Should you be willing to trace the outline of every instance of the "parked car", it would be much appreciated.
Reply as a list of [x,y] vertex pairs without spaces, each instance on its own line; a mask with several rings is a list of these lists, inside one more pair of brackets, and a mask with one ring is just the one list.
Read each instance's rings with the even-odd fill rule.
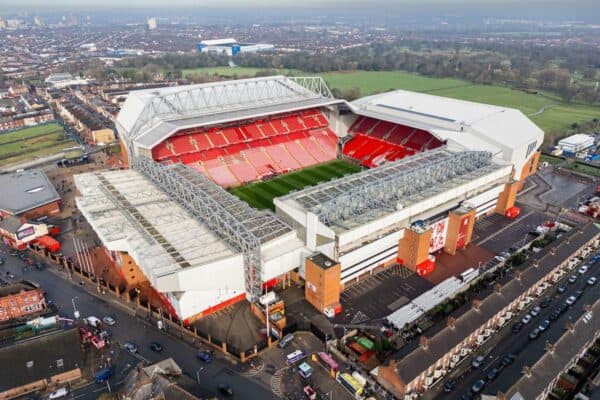
[[149,347],[150,347],[151,350],[157,352],[161,352],[163,349],[162,345],[158,342],[152,342]]
[[68,388],[63,387],[56,390],[51,393],[50,394],[48,397],[49,400],[52,400],[66,397],[69,393],[69,392]]
[[212,355],[207,351],[199,351],[197,354],[197,358],[206,363],[211,363],[212,361]]
[[544,331],[549,327],[550,323],[551,322],[547,319],[546,318],[538,327],[538,329],[543,332]]
[[533,317],[537,317],[540,313],[541,311],[541,307],[539,306],[535,306],[530,312],[529,314]]
[[503,358],[501,364],[504,367],[506,367],[512,364],[514,361],[516,357],[512,354],[509,354],[504,357]]
[[596,284],[597,282],[597,278],[595,277],[591,277],[586,281],[587,285],[592,286]]
[[566,301],[566,303],[568,306],[572,306],[576,301],[578,299],[574,296],[569,296]]
[[481,379],[480,379],[473,384],[471,388],[472,392],[476,394],[480,393],[484,388],[485,386],[485,381]]
[[493,369],[489,370],[486,376],[487,380],[489,381],[493,381],[498,376],[499,372],[500,371],[496,368],[491,368]]
[[521,322],[517,322],[512,328],[512,333],[516,334],[517,333],[521,331],[523,327],[523,324]]
[[278,344],[278,347],[282,349],[286,347],[294,338],[294,335],[292,334],[287,334],[282,338]]
[[35,264],[35,268],[40,271],[46,269],[46,265],[44,263],[40,262],[36,262]]
[[539,328],[535,328],[530,332],[529,337],[530,340],[534,340],[539,336],[540,332],[541,332]]
[[588,265],[584,265],[582,266],[578,269],[578,273],[582,275],[586,273],[589,269],[589,266]]
[[3,265],[5,261],[4,258],[0,257],[0,265]]
[[557,293],[561,294],[565,292],[567,288],[565,285],[559,285],[557,289]]
[[530,314],[525,314],[521,320],[522,324],[526,325],[527,324],[532,321],[532,316]]
[[228,396],[233,396],[233,391],[231,387],[228,384],[222,383],[218,385],[218,389],[223,395]]
[[444,392],[448,393],[452,391],[456,388],[457,383],[456,380],[452,379],[450,379],[443,385]]
[[579,290],[577,291],[575,291],[573,295],[576,299],[578,299],[583,295],[583,291]]
[[123,344],[123,348],[129,352],[132,353],[137,353],[138,351],[137,345],[132,342],[131,342],[128,341]]
[[475,368],[479,368],[483,363],[485,361],[485,357],[480,355],[480,356],[475,357],[472,361],[471,365]]
[[114,368],[104,368],[96,373],[95,376],[95,381],[96,383],[100,383],[104,382],[110,378],[113,374],[114,372]]
[[549,306],[551,303],[552,302],[552,298],[551,297],[547,297],[540,303],[540,307],[543,308],[545,308]]
[[575,283],[577,280],[577,275],[572,275],[568,278],[568,282],[571,284]]
[[506,261],[506,257],[499,255],[498,255],[493,258],[499,262],[504,262]]
[[550,321],[554,321],[558,319],[560,317],[561,311],[560,309],[555,309],[550,315],[549,317]]
[[104,316],[102,319],[102,321],[106,324],[110,326],[114,326],[116,323],[116,319],[111,316]]

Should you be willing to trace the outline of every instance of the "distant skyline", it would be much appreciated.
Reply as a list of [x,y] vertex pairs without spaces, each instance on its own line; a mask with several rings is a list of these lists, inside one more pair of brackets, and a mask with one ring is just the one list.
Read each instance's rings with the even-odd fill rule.
[[510,7],[516,12],[523,7],[563,7],[567,6],[573,9],[594,7],[598,8],[598,0],[529,0],[525,3],[521,0],[387,0],[304,0],[300,1],[294,0],[222,0],[218,2],[203,0],[61,0],[0,0],[0,7],[23,8],[33,7],[54,8],[60,7],[79,8],[168,8],[179,7],[194,8],[198,7],[215,8],[226,8],[230,7],[243,8],[273,7],[278,8],[322,8],[349,7],[362,8],[383,7],[395,8],[406,6],[419,8],[438,7],[448,9],[454,6],[458,7],[471,6],[483,10],[487,8]]

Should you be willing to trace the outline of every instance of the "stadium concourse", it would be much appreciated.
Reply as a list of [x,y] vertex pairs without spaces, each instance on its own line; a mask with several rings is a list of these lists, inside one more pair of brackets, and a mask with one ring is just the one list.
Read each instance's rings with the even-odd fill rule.
[[[266,290],[279,282],[306,281],[306,299],[323,313],[339,310],[339,294],[347,284],[368,275],[375,269],[398,263],[423,275],[435,268],[434,252],[454,254],[469,244],[476,217],[491,212],[515,214],[514,199],[525,178],[536,171],[543,132],[517,110],[401,91],[366,97],[351,103],[334,98],[322,78],[274,76],[131,92],[116,121],[130,170],[82,174],[75,178],[80,195],[77,204],[130,284],[149,281],[176,318],[190,322],[245,298],[255,304]],[[301,188],[290,185],[289,192],[273,200],[275,212],[255,209],[225,190],[310,167],[315,168],[336,159],[362,166],[361,171]]]

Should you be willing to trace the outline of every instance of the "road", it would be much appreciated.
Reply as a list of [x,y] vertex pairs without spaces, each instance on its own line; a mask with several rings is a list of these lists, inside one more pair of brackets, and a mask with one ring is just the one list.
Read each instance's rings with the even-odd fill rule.
[[[515,334],[511,332],[511,328],[521,319],[523,314],[517,317],[499,334],[504,336],[498,341],[494,341],[492,346],[486,344],[472,356],[485,355],[486,359],[482,367],[475,369],[471,368],[458,377],[450,376],[457,381],[456,387],[450,394],[444,393],[440,394],[435,398],[444,399],[458,399],[463,394],[470,392],[472,385],[481,378],[487,382],[483,393],[492,395],[496,395],[498,391],[506,391],[521,376],[524,366],[532,366],[545,352],[546,342],[555,343],[564,332],[567,322],[576,320],[582,315],[584,304],[591,304],[598,299],[599,293],[598,285],[594,286],[588,286],[585,281],[592,276],[598,276],[600,272],[600,263],[595,263],[586,274],[579,276],[577,281],[573,284],[565,283],[569,274],[548,291],[543,297],[551,297],[553,302],[545,309],[519,332]],[[551,322],[550,327],[535,340],[529,340],[529,333],[551,314],[555,309],[577,290],[583,291],[581,298],[556,320]],[[509,366],[501,370],[496,379],[490,382],[486,378],[488,372],[499,365],[503,357],[508,354],[516,355],[515,361]],[[559,294],[555,289],[560,285],[564,285],[568,288],[565,293]],[[447,380],[437,383],[435,387],[438,392]],[[527,312],[540,303],[541,299],[523,311]],[[571,274],[579,275],[576,267]],[[470,363],[470,359],[465,361]]]
[[[198,369],[203,368],[199,373],[201,386],[216,394],[216,386],[220,383],[230,384],[237,399],[277,399],[271,391],[257,382],[238,373],[234,364],[217,352],[213,363],[205,364],[195,358],[196,349],[189,345],[147,323],[141,318],[136,318],[128,307],[115,304],[117,300],[111,297],[99,298],[87,292],[95,288],[78,285],[77,280],[70,281],[60,273],[50,268],[44,271],[39,271],[34,268],[23,271],[24,262],[7,254],[6,248],[0,244],[0,255],[6,259],[5,264],[0,267],[3,277],[7,278],[6,272],[14,274],[13,281],[27,279],[40,284],[47,294],[47,298],[57,306],[61,315],[73,317],[73,300],[82,317],[93,315],[100,318],[106,315],[114,316],[117,321],[116,325],[110,328],[115,343],[123,343],[128,340],[136,343],[139,349],[139,359],[146,359],[152,363],[171,356],[187,375],[196,379]],[[75,391],[74,397],[83,400],[97,398],[100,386],[93,384],[81,390]],[[129,357],[130,362],[123,362],[117,368],[117,372],[110,382],[115,387],[128,371],[124,367],[133,363],[133,359]],[[161,353],[155,353],[148,348],[152,341],[160,342],[164,349]]]

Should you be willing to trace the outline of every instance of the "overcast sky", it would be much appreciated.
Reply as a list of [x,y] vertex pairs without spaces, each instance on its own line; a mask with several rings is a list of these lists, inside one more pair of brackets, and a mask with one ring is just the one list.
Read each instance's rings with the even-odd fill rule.
[[581,8],[599,7],[600,0],[465,0],[299,0],[221,0],[217,1],[211,0],[0,0],[0,14],[2,6],[21,7],[42,7],[46,8],[63,7],[75,7],[79,8],[92,7],[136,7],[140,8],[159,7],[204,7],[217,8],[233,7],[246,8],[269,7],[285,8],[298,7],[308,8],[321,7],[344,7],[369,8],[375,6],[396,8],[400,6],[416,6],[420,8],[437,7],[449,8],[453,6],[473,6],[480,9],[501,7],[514,8],[516,12],[524,3],[528,7],[544,7],[568,6],[572,8],[583,7]]

